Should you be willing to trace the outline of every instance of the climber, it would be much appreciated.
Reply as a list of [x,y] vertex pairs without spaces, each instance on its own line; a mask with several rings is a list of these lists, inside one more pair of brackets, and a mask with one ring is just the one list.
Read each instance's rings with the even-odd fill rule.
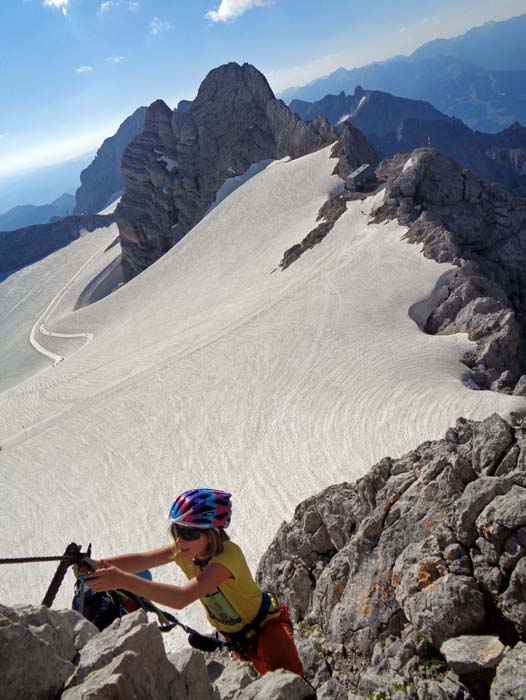
[[[254,581],[240,547],[231,540],[225,530],[231,519],[231,494],[213,489],[194,489],[181,493],[172,504],[169,515],[172,543],[159,549],[107,558],[96,563],[100,568],[86,576],[86,582],[96,592],[124,589],[144,598],[179,610],[199,599],[205,609],[209,621],[223,636],[239,658],[252,662],[260,674],[282,668],[303,676],[303,669],[294,641],[289,611],[272,593],[260,589]],[[188,582],[182,585],[174,585],[145,580],[131,573],[140,569],[156,567],[174,561],[186,575]]]

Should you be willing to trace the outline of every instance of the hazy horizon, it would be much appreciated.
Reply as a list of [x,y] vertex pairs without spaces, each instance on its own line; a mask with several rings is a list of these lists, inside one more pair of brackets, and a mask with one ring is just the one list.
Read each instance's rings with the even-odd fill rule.
[[488,0],[422,0],[401,0],[395,9],[387,0],[382,0],[366,10],[344,0],[332,0],[324,5],[312,1],[309,12],[304,11],[304,0],[196,0],[189,6],[167,7],[163,0],[150,0],[149,4],[127,0],[108,0],[96,3],[86,0],[34,0],[22,3],[9,0],[0,7],[0,50],[5,68],[0,78],[2,93],[9,96],[0,123],[0,175],[2,179],[67,161],[99,147],[136,108],[161,98],[173,108],[180,99],[192,99],[205,75],[213,68],[230,60],[251,63],[264,73],[276,94],[289,87],[306,84],[341,67],[350,68],[411,52],[432,38],[450,38],[488,21],[507,19],[524,11],[523,0],[504,0],[498,7]]

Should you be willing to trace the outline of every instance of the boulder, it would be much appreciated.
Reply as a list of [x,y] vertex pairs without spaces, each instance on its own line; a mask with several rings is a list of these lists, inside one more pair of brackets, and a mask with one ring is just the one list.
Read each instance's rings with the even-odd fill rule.
[[523,700],[525,696],[526,680],[526,643],[520,642],[512,649],[507,651],[502,662],[498,665],[495,677],[491,685],[490,694],[490,700]]
[[279,671],[269,672],[237,693],[234,697],[234,700],[294,700],[315,699],[315,691],[299,676],[284,670],[277,670]]
[[467,674],[495,668],[502,659],[506,648],[497,636],[483,635],[476,636],[465,635],[449,639],[441,645],[440,650],[451,668],[459,675]]
[[218,696],[223,700],[232,700],[241,691],[260,677],[252,664],[245,662],[241,662],[238,660],[232,660],[226,664],[222,673],[214,682],[214,687]]
[[195,698],[201,700],[214,700],[215,696],[213,688],[209,681],[206,663],[204,654],[196,649],[186,648],[168,657],[169,661],[173,664],[179,673],[185,688],[187,698]]
[[[134,677],[123,682],[129,682],[137,697],[168,698],[175,700],[182,700],[187,697],[186,686],[180,672],[167,659],[162,638],[156,623],[147,621],[144,611],[137,611],[113,622],[110,626],[93,638],[81,649],[77,667],[67,684],[65,696],[69,700],[78,697],[105,697],[115,682],[121,683],[119,679],[115,680],[116,675],[129,672],[121,669],[135,669]],[[203,700],[209,700],[209,695],[203,694]],[[201,700],[200,696],[194,696],[196,700]]]

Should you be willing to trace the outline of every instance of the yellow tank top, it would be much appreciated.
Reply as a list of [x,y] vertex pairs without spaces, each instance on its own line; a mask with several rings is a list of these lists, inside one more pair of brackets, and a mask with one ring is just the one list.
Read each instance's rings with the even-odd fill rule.
[[[261,605],[262,599],[262,592],[254,580],[251,574],[242,551],[238,545],[231,541],[226,541],[224,547],[224,552],[210,559],[209,563],[217,563],[223,565],[231,572],[233,577],[226,580],[216,589],[200,600],[204,607],[209,621],[215,628],[222,632],[229,633],[237,632],[254,619]],[[174,561],[183,571],[189,580],[197,576],[201,569],[191,561],[174,552]]]

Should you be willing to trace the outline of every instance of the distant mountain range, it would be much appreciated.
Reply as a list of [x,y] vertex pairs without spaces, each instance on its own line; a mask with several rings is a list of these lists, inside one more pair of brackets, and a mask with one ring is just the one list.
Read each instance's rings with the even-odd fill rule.
[[453,157],[460,165],[487,180],[500,183],[517,195],[526,196],[526,129],[517,122],[497,134],[491,133],[475,132],[458,119],[445,115],[426,102],[402,98],[380,91],[364,90],[358,86],[353,94],[326,95],[323,99],[313,103],[297,100],[291,101],[290,108],[306,121],[323,114],[333,124],[349,121],[364,133],[381,158],[390,158],[399,152],[407,152],[420,147],[431,146]]
[[0,216],[0,231],[9,231],[37,224],[44,224],[49,222],[53,217],[62,217],[66,216],[72,212],[75,206],[75,196],[65,193],[49,204],[41,205],[20,205],[11,209],[4,214]]
[[73,194],[80,184],[80,173],[93,159],[96,151],[90,151],[73,159],[57,164],[18,174],[0,177],[0,214],[6,213],[12,208],[22,205],[30,205],[39,206],[46,205],[54,201],[63,193],[69,193]]
[[393,93],[402,97],[428,101],[444,113],[461,119],[473,129],[490,132],[500,131],[516,121],[526,123],[526,46],[524,40],[526,33],[526,14],[501,22],[490,22],[453,39],[435,40],[425,44],[408,57],[399,57],[349,70],[342,68],[303,87],[290,88],[281,93],[280,97],[289,103],[293,100],[315,101],[327,94],[352,93],[358,86]]

